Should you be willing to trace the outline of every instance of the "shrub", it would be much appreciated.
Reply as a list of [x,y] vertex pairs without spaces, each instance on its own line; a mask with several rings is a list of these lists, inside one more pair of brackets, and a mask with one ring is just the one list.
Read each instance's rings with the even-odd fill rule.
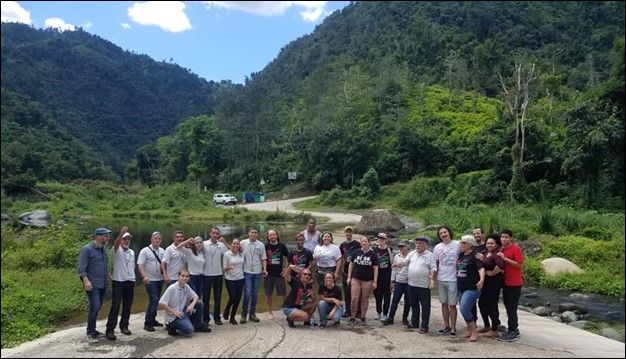
[[414,179],[405,187],[397,201],[399,206],[404,209],[416,209],[423,208],[433,203],[442,202],[447,197],[450,185],[450,180],[447,178],[439,177],[437,178],[418,178]]

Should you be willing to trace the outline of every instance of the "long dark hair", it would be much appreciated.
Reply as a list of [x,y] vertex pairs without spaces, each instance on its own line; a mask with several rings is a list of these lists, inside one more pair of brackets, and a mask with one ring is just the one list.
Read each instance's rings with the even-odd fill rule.
[[439,235],[439,232],[441,228],[446,229],[449,233],[450,239],[453,239],[454,237],[453,231],[452,230],[449,226],[444,224],[444,225],[439,226],[437,230],[437,238],[441,241],[442,241]]

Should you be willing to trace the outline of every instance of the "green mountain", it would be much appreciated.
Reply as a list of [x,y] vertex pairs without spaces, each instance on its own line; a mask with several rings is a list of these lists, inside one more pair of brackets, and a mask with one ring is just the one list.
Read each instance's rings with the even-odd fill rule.
[[[56,122],[59,127],[92,150],[95,156],[118,175],[122,175],[128,162],[139,147],[173,132],[175,125],[185,117],[205,113],[211,113],[215,103],[215,93],[219,85],[202,79],[177,65],[163,62],[156,62],[147,56],[130,53],[99,37],[83,31],[59,32],[55,30],[38,30],[22,24],[2,23],[1,33],[2,59],[2,90],[22,96],[28,103],[37,103],[47,114],[48,121]],[[21,138],[9,138],[2,143],[2,150],[12,151],[13,146],[30,147],[31,143],[18,143]],[[49,176],[50,168],[43,170],[33,168],[33,172],[38,179],[62,179],[64,176]],[[5,118],[4,107],[10,107],[18,102],[6,101],[3,96],[3,129],[6,122],[15,122],[16,118]],[[73,161],[80,159],[79,154],[68,150],[66,160]],[[7,113],[14,113],[16,109],[7,108]]]

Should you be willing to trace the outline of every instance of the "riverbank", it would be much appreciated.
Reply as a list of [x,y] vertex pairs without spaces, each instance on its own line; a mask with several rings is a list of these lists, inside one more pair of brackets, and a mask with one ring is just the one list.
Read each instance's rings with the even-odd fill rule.
[[[507,343],[481,336],[477,342],[471,343],[463,338],[465,325],[459,320],[459,338],[437,336],[436,330],[442,327],[441,310],[437,299],[433,298],[431,309],[430,332],[424,335],[400,325],[383,326],[373,319],[374,305],[371,299],[366,325],[352,328],[342,321],[339,327],[329,327],[325,329],[305,327],[298,323],[297,328],[289,328],[281,312],[274,320],[267,320],[264,312],[260,314],[261,322],[235,325],[227,323],[221,326],[212,325],[212,333],[195,333],[192,338],[170,337],[163,328],[151,333],[143,330],[143,313],[133,314],[130,321],[131,336],[127,336],[117,333],[118,341],[109,341],[103,337],[95,341],[86,340],[84,324],[54,333],[11,349],[1,349],[2,358],[33,357],[202,357],[368,357],[376,358],[391,357],[474,357],[478,358],[527,357],[625,357],[624,344],[595,334],[522,311],[518,311],[521,337],[517,342]],[[101,319],[96,328],[102,331],[106,322]],[[501,314],[501,320],[506,323],[506,315]],[[158,319],[164,315],[160,311]],[[505,313],[503,306],[500,313]]]

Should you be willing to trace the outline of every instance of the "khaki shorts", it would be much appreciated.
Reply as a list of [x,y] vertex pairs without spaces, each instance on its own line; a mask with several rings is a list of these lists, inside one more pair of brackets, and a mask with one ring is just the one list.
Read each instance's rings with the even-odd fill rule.
[[457,298],[457,281],[438,281],[438,286],[439,300],[441,304],[456,305],[458,301]]

